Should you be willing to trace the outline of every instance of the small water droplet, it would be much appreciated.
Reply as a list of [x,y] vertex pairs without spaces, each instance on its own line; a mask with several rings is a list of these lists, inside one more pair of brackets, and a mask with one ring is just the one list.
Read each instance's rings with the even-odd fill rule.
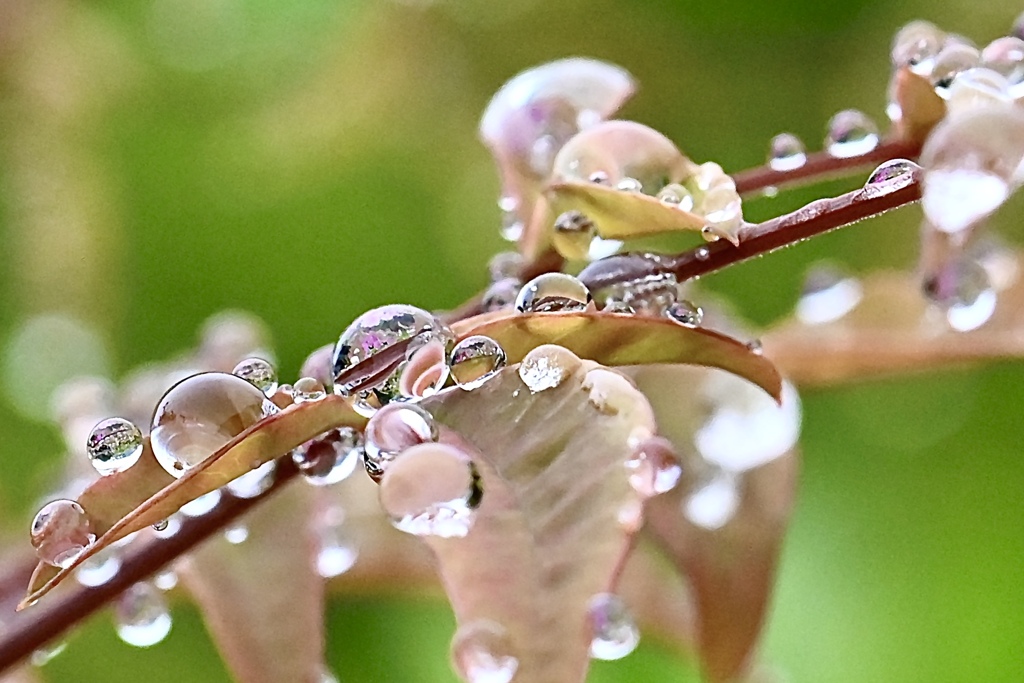
[[175,535],[181,529],[181,520],[177,514],[174,514],[153,527],[155,534],[160,538],[169,538]]
[[803,166],[806,162],[806,156],[805,145],[801,139],[790,133],[781,133],[771,139],[768,163],[771,169],[782,172],[795,170]]
[[275,461],[271,460],[229,482],[225,487],[230,494],[236,497],[245,499],[254,498],[267,491],[273,485],[276,466]]
[[339,507],[332,507],[324,513],[317,526],[317,532],[319,547],[316,560],[317,572],[323,578],[331,578],[341,575],[353,567],[358,558],[358,548],[354,540],[344,526],[344,511]]
[[341,482],[354,472],[363,454],[363,437],[358,431],[350,427],[340,427],[306,443],[293,451],[292,458],[307,482],[317,486],[328,486]]
[[618,660],[632,653],[639,643],[640,632],[621,599],[612,594],[602,593],[592,597],[588,604],[588,615],[592,636],[590,654],[592,658],[602,660]]
[[684,499],[682,507],[683,516],[690,522],[701,529],[714,530],[722,528],[736,515],[740,502],[739,483],[734,474],[722,470]]
[[387,512],[394,527],[411,535],[449,538],[466,536],[471,528],[483,494],[475,467],[463,452],[448,444],[422,443],[405,450],[390,464],[381,481],[380,495],[381,505]]
[[167,569],[156,574],[153,578],[153,585],[160,590],[165,592],[173,590],[178,585],[178,577],[176,572],[172,569]]
[[222,495],[220,490],[216,489],[197,498],[183,505],[180,509],[180,513],[186,516],[195,518],[204,516],[213,510],[219,504]]
[[531,313],[542,312],[566,312],[586,310],[592,300],[590,292],[582,282],[573,276],[561,273],[547,273],[538,276],[523,286],[517,297],[515,305],[518,311]]
[[920,166],[912,161],[904,159],[892,159],[881,164],[871,173],[864,186],[865,196],[876,197],[884,196],[910,185],[919,178],[922,170]]
[[609,184],[610,180],[608,173],[599,170],[592,173],[588,176],[588,181],[596,184],[605,185]]
[[116,576],[121,567],[122,562],[118,549],[108,546],[82,562],[74,574],[78,583],[87,587],[95,587],[105,584]]
[[457,343],[451,353],[450,361],[451,373],[457,385],[466,390],[472,390],[481,386],[503,369],[506,363],[506,355],[503,348],[494,340],[486,336],[476,335],[464,339]]
[[992,287],[986,270],[978,262],[966,257],[959,257],[938,268],[935,273],[925,278],[923,289],[926,297],[945,312],[948,324],[955,331],[966,332],[979,328],[989,320],[995,311],[997,300],[996,292]]
[[697,260],[702,261],[707,261],[710,257],[710,250],[705,246],[700,246],[695,251],[695,256]]
[[33,520],[31,527],[31,542],[40,560],[51,565],[64,568],[70,565],[97,538],[92,531],[88,515],[78,502],[70,500],[60,499],[51,502],[42,507]]
[[105,476],[125,471],[139,460],[143,451],[143,435],[137,426],[124,418],[115,417],[103,420],[94,426],[86,441],[86,451],[92,465],[100,474]]
[[616,184],[616,189],[623,192],[640,193],[643,189],[643,184],[638,180],[628,176],[619,180]]
[[699,327],[703,319],[703,310],[698,306],[687,300],[681,300],[670,305],[665,312],[665,316],[687,327]]
[[874,150],[879,141],[879,136],[877,126],[870,118],[860,111],[851,109],[841,111],[834,115],[828,125],[828,133],[824,143],[826,151],[832,156],[838,158],[849,158],[866,154]]
[[499,624],[490,620],[478,619],[460,625],[453,638],[451,645],[451,659],[455,670],[466,683],[510,683],[516,674],[519,664],[511,640],[503,627]]
[[563,212],[558,216],[554,224],[554,232],[552,239],[557,251],[567,258],[579,260],[586,259],[589,255],[591,244],[597,234],[596,225],[582,212],[575,210]]
[[272,396],[278,388],[277,374],[273,365],[262,358],[248,358],[238,363],[231,373],[251,383],[267,396]]
[[481,306],[484,312],[491,312],[513,308],[517,297],[522,287],[522,282],[516,278],[506,278],[495,282],[489,286],[482,296]]
[[310,377],[302,377],[294,383],[292,395],[295,403],[303,403],[319,401],[326,397],[326,391],[322,383],[317,379]]
[[796,317],[805,325],[819,325],[839,320],[855,308],[859,303],[863,295],[862,286],[857,279],[845,276],[837,270],[828,266],[815,266],[808,271],[796,310]]
[[155,587],[148,583],[137,583],[120,595],[115,604],[115,621],[117,634],[125,643],[138,647],[149,647],[163,641],[171,630],[172,619],[163,596]]
[[965,70],[978,66],[981,60],[980,53],[975,47],[958,43],[947,43],[935,59],[930,76],[937,93],[943,96],[948,95],[948,89],[956,75]]
[[752,339],[745,344],[748,350],[756,355],[763,355],[763,345],[760,339]]
[[554,345],[542,345],[529,352],[520,364],[518,371],[520,378],[533,394],[558,387],[575,371],[580,367],[580,360],[573,354],[565,348]]
[[490,260],[488,264],[488,272],[492,283],[494,283],[508,278],[518,278],[520,272],[525,264],[525,259],[520,253],[512,251],[506,251],[494,255]]
[[670,441],[661,437],[654,437],[643,440],[635,449],[626,464],[631,485],[641,496],[648,498],[672,490],[678,483],[682,474],[682,468]]
[[771,199],[777,197],[779,193],[779,188],[773,185],[769,185],[764,187],[761,192],[762,196]]
[[438,437],[437,426],[432,415],[420,406],[412,403],[388,405],[371,418],[364,431],[366,441],[365,446],[364,463],[367,471],[371,478],[379,482],[389,464],[402,452],[415,445],[435,441]]
[[169,526],[169,521],[166,519],[151,526],[155,532],[162,532],[167,530]]
[[238,545],[244,543],[249,538],[249,528],[243,523],[236,523],[225,530],[223,535],[225,540],[232,545]]
[[946,39],[945,33],[933,24],[927,21],[917,20],[904,25],[896,34],[893,41],[891,52],[891,61],[894,67],[908,66],[914,71],[923,75],[930,74],[935,58],[941,50]]
[[234,375],[216,372],[195,374],[173,386],[164,396],[156,407],[150,433],[153,452],[160,465],[174,477],[179,477],[227,444],[234,438],[266,417],[278,413],[279,409],[254,385]]
[[506,241],[515,243],[519,241],[522,236],[525,226],[523,222],[515,212],[502,212],[501,226],[499,232],[500,236]]
[[656,196],[664,204],[685,211],[693,211],[695,204],[693,194],[684,185],[677,183],[670,183],[661,189]]

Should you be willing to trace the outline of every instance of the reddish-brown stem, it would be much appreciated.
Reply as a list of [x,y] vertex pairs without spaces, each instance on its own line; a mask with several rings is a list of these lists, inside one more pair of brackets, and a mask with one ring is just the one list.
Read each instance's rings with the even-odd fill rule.
[[119,571],[111,580],[101,586],[77,589],[59,598],[55,596],[17,614],[0,638],[0,673],[21,661],[68,629],[101,608],[130,586],[152,575],[226,526],[293,479],[299,472],[289,456],[278,460],[274,483],[266,492],[254,498],[244,499],[225,496],[217,507],[202,517],[183,519],[179,531],[169,538],[152,540],[136,552],[129,553],[123,560]]

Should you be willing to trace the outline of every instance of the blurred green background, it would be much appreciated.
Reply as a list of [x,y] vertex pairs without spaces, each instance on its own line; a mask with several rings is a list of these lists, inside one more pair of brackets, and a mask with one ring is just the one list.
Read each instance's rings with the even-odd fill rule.
[[[26,414],[45,404],[45,376],[79,370],[119,373],[192,345],[200,322],[221,308],[248,308],[269,323],[283,376],[293,378],[306,352],[333,339],[360,311],[399,300],[431,308],[452,307],[486,284],[486,259],[499,249],[496,174],[474,132],[490,94],[517,71],[549,59],[580,54],[621,63],[639,79],[642,89],[623,114],[661,129],[697,161],[716,160],[729,171],[760,164],[772,134],[791,130],[817,149],[827,120],[838,108],[857,107],[883,120],[890,37],[901,24],[920,16],[983,43],[1006,32],[1022,6],[973,0],[924,1],[721,0],[701,3],[666,0],[393,0],[0,0],[0,335],[37,353],[6,354],[0,412],[0,511],[19,541],[62,449],[54,429]],[[1024,466],[1020,415],[1024,364],[1003,364],[806,394],[803,486],[765,642],[765,657],[788,682],[1024,681]],[[329,662],[342,681],[450,681],[446,646],[454,624],[446,605],[427,598],[337,598],[329,608]],[[807,264],[827,256],[858,272],[914,264],[920,210],[911,208],[706,279],[756,322],[764,325],[792,308]],[[229,681],[194,609],[179,605],[168,641],[144,652],[118,642],[105,614],[92,620],[40,674],[46,681]],[[694,665],[647,641],[636,654],[619,663],[595,665],[593,681],[695,681]],[[851,185],[847,181],[749,202],[747,219],[764,218]],[[21,325],[32,316],[56,311],[71,314],[86,327],[28,334]],[[1020,241],[1019,203],[999,218],[1008,239]]]

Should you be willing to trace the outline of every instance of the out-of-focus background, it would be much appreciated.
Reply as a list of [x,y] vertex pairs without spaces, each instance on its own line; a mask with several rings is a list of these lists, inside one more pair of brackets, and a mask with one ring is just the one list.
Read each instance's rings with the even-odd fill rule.
[[[619,63],[638,77],[642,89],[623,114],[661,129],[696,161],[715,160],[731,171],[763,163],[770,136],[788,130],[818,148],[827,119],[839,109],[857,106],[883,123],[890,37],[906,20],[924,18],[983,43],[1006,33],[1022,7],[1003,1],[754,0],[683,1],[537,0],[0,0],[0,369],[0,515],[19,541],[63,451],[58,433],[44,421],[49,390],[61,376],[99,372],[116,377],[142,362],[163,359],[193,344],[201,321],[222,308],[246,308],[264,319],[273,333],[282,376],[293,379],[306,352],[333,339],[359,313],[375,305],[401,301],[429,308],[452,307],[485,285],[487,258],[500,249],[497,174],[476,136],[477,120],[493,91],[522,68],[562,56],[588,55]],[[1023,364],[1007,363],[806,394],[803,489],[786,549],[763,656],[786,681],[813,683],[941,681],[1019,681],[1024,679],[1024,495]],[[328,610],[329,662],[342,681],[452,681],[446,651],[454,623],[444,602],[402,597],[335,598]],[[792,310],[807,265],[826,256],[858,272],[914,265],[920,212],[911,208],[706,279],[761,325]],[[194,608],[178,603],[168,640],[145,652],[120,644],[105,614],[92,619],[40,673],[47,682],[229,681]],[[596,663],[593,681],[696,681],[695,667],[654,642],[620,663]],[[849,187],[856,179],[748,202],[747,219],[764,218]],[[1004,215],[1003,233],[1018,242],[1023,231]]]

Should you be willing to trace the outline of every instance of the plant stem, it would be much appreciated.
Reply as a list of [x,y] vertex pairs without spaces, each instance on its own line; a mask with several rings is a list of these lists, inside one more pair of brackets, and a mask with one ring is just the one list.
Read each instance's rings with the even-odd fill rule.
[[202,517],[183,519],[179,531],[171,537],[154,539],[125,557],[117,574],[109,581],[101,586],[78,589],[59,598],[55,596],[18,614],[0,636],[0,673],[28,657],[34,652],[117,597],[124,590],[154,574],[226,526],[296,477],[298,470],[289,456],[277,460],[275,480],[267,491],[253,498],[244,499],[227,496],[211,511]]

